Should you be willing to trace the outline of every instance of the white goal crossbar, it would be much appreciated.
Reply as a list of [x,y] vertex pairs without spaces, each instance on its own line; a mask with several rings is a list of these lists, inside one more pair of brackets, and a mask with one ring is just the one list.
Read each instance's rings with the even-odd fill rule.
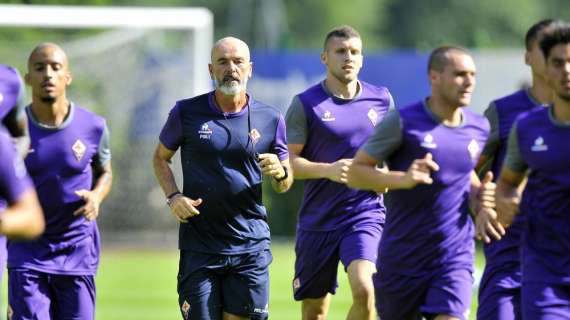
[[[194,71],[190,76],[196,87],[194,94],[201,93],[209,90],[209,77],[206,67],[210,59],[210,51],[213,41],[213,14],[206,8],[139,7],[104,7],[82,6],[38,5],[18,5],[0,4],[0,26],[9,27],[31,27],[71,29],[82,28],[152,29],[193,30],[193,35],[188,41],[193,41],[194,53],[191,58]],[[198,70],[205,70],[199,73]]]

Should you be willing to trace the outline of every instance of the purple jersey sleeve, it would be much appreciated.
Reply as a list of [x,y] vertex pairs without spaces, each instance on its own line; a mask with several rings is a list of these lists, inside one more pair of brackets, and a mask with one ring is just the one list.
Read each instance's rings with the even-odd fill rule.
[[276,154],[281,161],[283,161],[289,158],[289,154],[287,146],[286,128],[284,119],[280,115],[279,118],[276,131],[275,138],[272,148],[272,152]]
[[181,119],[180,118],[180,114],[179,105],[177,104],[171,111],[167,120],[160,134],[159,140],[165,147],[171,150],[177,150],[181,145],[183,140]]
[[0,132],[0,197],[5,199],[9,203],[15,202],[21,197],[23,193],[31,187],[31,182],[28,177],[24,163],[17,154],[11,140],[5,132]]

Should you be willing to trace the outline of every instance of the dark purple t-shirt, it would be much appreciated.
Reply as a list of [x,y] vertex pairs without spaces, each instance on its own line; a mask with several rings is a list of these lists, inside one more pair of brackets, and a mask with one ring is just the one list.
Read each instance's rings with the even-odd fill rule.
[[[287,133],[290,144],[304,144],[301,156],[312,162],[331,163],[344,158],[353,158],[358,150],[373,132],[375,126],[380,123],[393,102],[389,91],[384,87],[378,87],[359,80],[360,90],[354,99],[341,99],[330,94],[322,83],[316,84],[294,98],[287,114]],[[299,214],[298,228],[309,231],[325,231],[334,230],[349,224],[367,220],[383,222],[385,213],[382,197],[370,191],[352,189],[345,185],[326,179],[312,179],[304,181],[304,195]]]
[[387,161],[390,171],[406,171],[415,159],[423,158],[428,152],[432,154],[434,161],[439,164],[440,170],[432,173],[433,185],[420,185],[408,190],[390,190],[385,198],[387,211],[385,227],[379,249],[379,270],[413,276],[422,276],[442,267],[451,265],[464,267],[472,270],[474,261],[474,225],[468,210],[468,203],[471,175],[490,131],[487,119],[466,109],[462,109],[462,125],[455,127],[450,127],[443,124],[422,101],[390,113],[378,127],[374,134],[362,149],[380,162]]
[[28,125],[31,143],[30,152],[25,159],[25,163],[36,189],[46,220],[46,228],[44,234],[36,240],[24,242],[8,241],[8,267],[12,269],[30,269],[48,273],[66,275],[95,275],[99,259],[99,232],[95,221],[88,221],[82,216],[74,216],[73,212],[85,203],[75,192],[82,189],[91,190],[93,186],[92,164],[103,165],[110,161],[105,120],[91,112],[72,104],[68,116],[59,127],[47,127],[36,121],[29,107],[26,109],[28,116]]
[[288,160],[288,153],[284,121],[279,111],[249,97],[248,105],[238,113],[222,113],[215,102],[214,93],[210,92],[190,99],[178,101],[170,113],[169,117],[160,134],[160,142],[167,148],[176,152],[180,147],[183,173],[183,194],[193,199],[201,198],[203,202],[198,208],[200,214],[181,224],[179,230],[179,249],[220,254],[235,254],[253,252],[269,248],[270,236],[266,209],[262,203],[262,176],[260,168],[255,159],[255,154],[268,153],[276,154],[280,160]]
[[570,150],[569,146],[570,136],[570,125],[558,122],[552,115],[552,107],[532,111],[520,116],[513,126],[509,140],[507,155],[504,165],[513,171],[524,174],[529,170],[528,181],[524,191],[520,206],[520,213],[527,217],[527,223],[522,243],[522,260],[523,282],[537,282],[570,285]]
[[[514,122],[519,115],[534,109],[538,107],[542,107],[540,103],[533,98],[528,90],[520,90],[514,93],[496,100],[491,103],[485,112],[485,114],[491,125],[491,133],[483,152],[483,154],[492,159],[491,168],[495,180],[499,177],[501,168],[506,154],[507,145],[509,133]],[[484,249],[486,261],[486,268],[493,267],[504,268],[506,264],[518,264],[520,260],[520,252],[521,236],[526,224],[526,219],[523,214],[519,214],[514,222],[509,228],[509,232],[499,241],[493,241],[489,244],[484,244]],[[518,279],[510,284],[514,287],[519,285]],[[520,278],[520,272],[517,272],[513,277]]]

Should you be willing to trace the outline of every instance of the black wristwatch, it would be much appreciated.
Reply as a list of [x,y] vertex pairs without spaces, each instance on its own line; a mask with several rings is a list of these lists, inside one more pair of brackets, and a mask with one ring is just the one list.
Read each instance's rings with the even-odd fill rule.
[[277,182],[280,182],[288,178],[288,172],[287,167],[283,166],[284,174],[281,178],[275,178],[274,176],[274,180]]
[[166,202],[169,207],[170,207],[172,203],[172,199],[178,195],[179,195],[183,194],[179,191],[176,191],[172,193],[166,197]]

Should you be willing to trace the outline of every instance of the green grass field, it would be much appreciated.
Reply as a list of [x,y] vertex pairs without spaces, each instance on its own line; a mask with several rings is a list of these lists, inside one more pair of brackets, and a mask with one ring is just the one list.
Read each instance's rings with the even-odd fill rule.
[[[176,249],[168,250],[116,249],[104,248],[99,273],[97,279],[97,320],[142,320],[149,319],[157,320],[181,319],[178,309],[176,289],[176,280],[178,257]],[[274,258],[271,268],[270,315],[271,320],[291,320],[300,319],[300,304],[292,299],[291,281],[293,274],[294,255],[293,244],[289,242],[274,243],[272,247]],[[339,268],[339,289],[334,297],[329,315],[329,320],[337,320],[344,319],[351,302],[350,292],[344,271]],[[478,253],[477,262],[478,266],[483,265],[482,257]],[[472,306],[476,306],[475,300]],[[471,318],[474,319],[473,312]],[[4,293],[6,280],[4,284]]]

